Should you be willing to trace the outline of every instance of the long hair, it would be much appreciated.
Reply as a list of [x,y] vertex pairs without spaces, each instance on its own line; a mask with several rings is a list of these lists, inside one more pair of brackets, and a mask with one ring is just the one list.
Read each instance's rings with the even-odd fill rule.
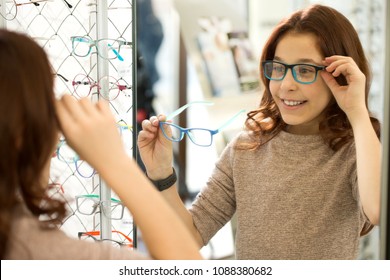
[[[355,61],[360,69],[366,77],[365,96],[367,109],[368,98],[371,81],[371,75],[367,59],[357,33],[353,26],[347,18],[334,9],[326,6],[318,5],[313,5],[305,9],[295,12],[289,17],[281,21],[273,31],[265,45],[261,57],[261,61],[274,59],[275,51],[278,44],[283,37],[288,33],[303,34],[314,34],[317,38],[317,43],[324,57],[335,55],[349,56]],[[272,138],[283,129],[286,125],[281,116],[281,114],[272,97],[269,86],[270,81],[263,75],[262,65],[260,64],[261,79],[264,86],[264,90],[259,108],[248,113],[245,125],[247,130],[251,131],[253,136],[254,141],[248,145],[242,146],[242,148],[256,148]],[[353,139],[352,129],[349,121],[346,115],[338,105],[337,102],[330,102],[325,111],[324,118],[320,122],[319,129],[321,135],[325,141],[333,150],[337,150]],[[380,126],[379,121],[370,114],[371,122],[379,138],[380,136]],[[341,85],[347,85],[345,77],[341,75],[335,79]]]
[[1,114],[0,121],[0,237],[0,257],[4,257],[10,237],[12,213],[18,203],[24,203],[31,212],[37,217],[45,213],[48,218],[41,224],[48,227],[61,222],[66,213],[64,203],[48,197],[46,193],[48,182],[42,182],[43,171],[51,156],[57,140],[59,129],[55,108],[55,99],[53,87],[54,79],[48,57],[42,48],[30,38],[25,35],[0,29],[0,110]]

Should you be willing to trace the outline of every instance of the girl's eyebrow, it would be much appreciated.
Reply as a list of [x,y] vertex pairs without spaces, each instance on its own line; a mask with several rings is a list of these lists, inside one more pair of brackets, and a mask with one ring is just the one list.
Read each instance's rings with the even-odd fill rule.
[[[297,59],[299,60],[295,63],[307,63],[317,65],[321,65],[321,63],[317,62],[312,59],[308,58],[300,58],[302,59]],[[274,60],[277,60],[281,62],[285,61],[281,58],[277,56],[276,57],[275,55]]]

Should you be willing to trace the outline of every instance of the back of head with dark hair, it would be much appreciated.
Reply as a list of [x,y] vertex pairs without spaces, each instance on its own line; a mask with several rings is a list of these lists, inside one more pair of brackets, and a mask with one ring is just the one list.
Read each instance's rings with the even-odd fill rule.
[[65,208],[62,202],[55,201],[45,196],[48,182],[42,182],[43,171],[53,151],[59,130],[55,112],[55,99],[53,91],[53,75],[47,55],[37,43],[25,35],[0,29],[0,110],[1,114],[0,121],[0,215],[0,254],[3,259],[10,235],[11,215],[15,206],[23,201],[34,215],[49,214],[49,223],[58,222],[65,216]]
[[[317,44],[322,53],[323,57],[335,55],[349,56],[353,59],[366,77],[366,83],[365,94],[367,107],[369,90],[371,82],[371,75],[367,59],[357,33],[350,21],[343,15],[334,9],[326,6],[318,5],[313,5],[303,10],[299,10],[280,22],[273,31],[265,45],[261,57],[261,61],[274,59],[275,51],[280,40],[288,33],[296,33],[303,34],[307,33],[314,34],[317,38]],[[269,80],[261,74],[261,79],[265,87],[259,109],[249,112],[246,125],[249,130],[253,131],[255,135],[269,135],[268,139],[270,139],[286,126],[282,119],[279,111],[272,97],[269,87]],[[332,102],[326,109],[326,117],[320,124],[320,132],[324,139],[332,149],[336,150],[352,139],[353,135],[351,126],[345,113],[341,110],[336,102]],[[371,117],[372,124],[379,137],[380,129],[379,121],[375,118]],[[341,85],[346,85],[345,77],[341,76],[335,79]],[[257,147],[262,143],[256,143],[251,147]],[[260,72],[264,73],[262,68]]]

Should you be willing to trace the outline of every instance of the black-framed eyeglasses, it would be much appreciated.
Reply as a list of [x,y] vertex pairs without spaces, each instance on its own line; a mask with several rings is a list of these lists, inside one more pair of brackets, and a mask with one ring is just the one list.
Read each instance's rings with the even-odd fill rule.
[[296,64],[287,64],[280,62],[271,60],[267,60],[262,62],[263,72],[266,78],[270,80],[279,81],[283,80],[285,77],[288,69],[291,69],[294,80],[299,83],[304,84],[310,84],[316,81],[318,71],[325,70],[325,66],[320,66],[309,64],[304,63]]

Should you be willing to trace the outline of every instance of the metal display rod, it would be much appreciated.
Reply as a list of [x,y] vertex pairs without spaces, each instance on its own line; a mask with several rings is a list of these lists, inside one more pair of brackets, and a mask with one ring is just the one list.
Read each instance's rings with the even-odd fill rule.
[[[103,39],[108,38],[108,9],[107,0],[100,0],[96,1],[97,5],[96,21],[97,31],[97,39]],[[108,46],[104,46],[99,50],[102,52],[102,56],[97,56],[97,73],[99,81],[103,77],[109,75],[109,67],[108,60],[101,57],[107,57],[108,50]],[[109,203],[101,205],[101,207],[105,207],[108,209],[104,209],[106,213],[110,213],[111,190],[103,180],[99,176],[100,184],[100,199],[103,201],[108,201]],[[100,214],[101,235],[101,239],[111,239],[111,221],[107,216]],[[101,94],[108,96],[108,84],[101,84]],[[105,82],[108,83],[108,80]]]

